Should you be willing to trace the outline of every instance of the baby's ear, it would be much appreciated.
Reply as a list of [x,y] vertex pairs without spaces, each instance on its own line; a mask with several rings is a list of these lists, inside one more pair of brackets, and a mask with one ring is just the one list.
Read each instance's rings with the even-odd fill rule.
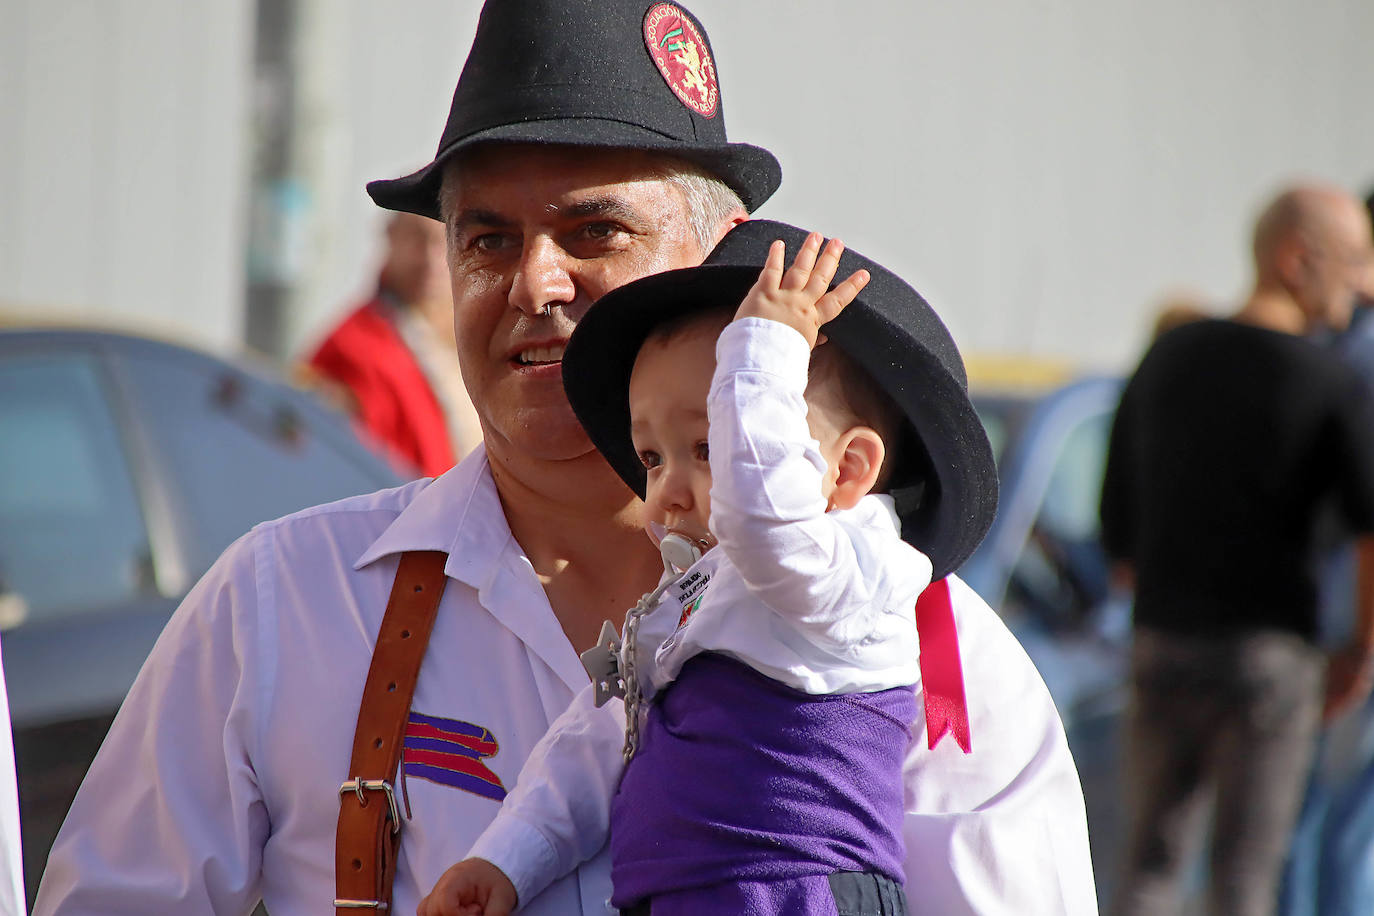
[[831,495],[830,503],[833,508],[847,509],[852,508],[871,491],[877,481],[883,462],[885,450],[882,438],[874,429],[864,426],[856,426],[848,430],[841,436],[835,488]]

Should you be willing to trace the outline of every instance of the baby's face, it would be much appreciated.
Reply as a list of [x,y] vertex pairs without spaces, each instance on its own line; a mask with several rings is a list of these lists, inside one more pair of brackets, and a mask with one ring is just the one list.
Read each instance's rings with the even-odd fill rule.
[[715,366],[715,343],[724,322],[704,321],[685,328],[666,339],[652,338],[642,346],[632,373],[628,391],[632,441],[647,474],[644,527],[656,546],[666,533],[679,533],[705,551],[716,543],[709,530],[711,472],[709,467],[707,404],[710,385]]
[[[641,349],[632,373],[628,391],[632,441],[647,474],[644,527],[656,547],[666,533],[679,533],[705,551],[716,543],[709,529],[711,474],[709,461],[707,400],[716,363],[715,345],[727,319],[705,318],[664,339],[651,337]],[[828,465],[821,492],[828,501],[835,487],[841,438],[846,429],[823,400],[812,402],[808,391],[808,427]]]

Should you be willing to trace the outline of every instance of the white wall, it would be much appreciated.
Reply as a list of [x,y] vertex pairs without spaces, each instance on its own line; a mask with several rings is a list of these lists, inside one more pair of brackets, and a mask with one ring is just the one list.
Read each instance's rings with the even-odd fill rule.
[[247,100],[251,61],[251,3],[190,3],[179,0],[0,0],[0,308],[132,320],[217,343],[237,339],[242,321],[242,229],[245,204]]
[[[1268,194],[1291,176],[1318,175],[1364,193],[1373,182],[1374,3],[1365,0],[1056,0],[962,4],[868,0],[690,0],[716,46],[731,136],[770,147],[784,164],[784,187],[760,213],[832,232],[906,276],[937,305],[965,350],[1048,353],[1092,367],[1126,368],[1141,347],[1157,296],[1183,286],[1228,304],[1245,291],[1248,224]],[[243,137],[239,135],[251,49],[251,2],[0,0],[0,300],[80,304],[181,319],[191,310],[207,334],[231,337],[240,325]],[[400,175],[432,156],[476,18],[477,0],[406,0],[405,4],[308,0],[307,109],[313,212],[289,335],[300,348],[373,280],[379,217],[361,188],[368,179]],[[177,175],[175,191],[158,177]]]
[[312,61],[307,65],[313,122],[320,127],[301,138],[315,166],[310,185],[320,206],[310,228],[310,261],[287,328],[292,350],[299,352],[321,336],[352,300],[369,294],[375,281],[384,216],[363,190],[369,180],[402,176],[428,163],[435,153],[461,67],[471,41],[481,5],[475,0],[407,0],[399,5],[360,0],[305,0],[305,6],[323,33],[305,40]]
[[1366,0],[1154,0],[1066,0],[957,3],[795,0],[780,17],[777,4],[697,0],[722,63],[732,135],[766,142],[784,161],[785,183],[765,214],[831,230],[912,280],[942,312],[964,349],[1059,354],[1093,366],[1128,367],[1144,342],[1156,296],[1180,285],[1231,303],[1246,290],[1249,221],[1267,196],[1291,175],[1318,175],[1364,193],[1374,182],[1374,4]]

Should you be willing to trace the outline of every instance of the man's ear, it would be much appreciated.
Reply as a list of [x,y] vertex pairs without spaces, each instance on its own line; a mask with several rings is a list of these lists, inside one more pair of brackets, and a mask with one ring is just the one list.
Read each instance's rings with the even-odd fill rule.
[[881,437],[874,429],[864,426],[855,426],[843,433],[836,445],[838,456],[835,487],[829,500],[831,508],[852,509],[876,484],[885,457],[885,448]]
[[712,247],[720,242],[729,231],[750,219],[748,212],[741,208],[734,210],[717,225],[714,240]]
[[1310,269],[1310,254],[1307,246],[1301,238],[1296,235],[1291,234],[1276,245],[1273,257],[1274,268],[1284,287],[1291,292],[1300,289],[1305,285]]

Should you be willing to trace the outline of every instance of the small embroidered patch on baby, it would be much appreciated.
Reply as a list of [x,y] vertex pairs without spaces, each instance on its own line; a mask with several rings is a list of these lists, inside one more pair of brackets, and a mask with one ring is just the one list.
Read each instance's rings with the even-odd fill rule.
[[678,622],[679,627],[683,626],[700,605],[705,590],[709,583],[711,578],[708,573],[700,569],[694,569],[673,586],[673,595],[683,609]]

